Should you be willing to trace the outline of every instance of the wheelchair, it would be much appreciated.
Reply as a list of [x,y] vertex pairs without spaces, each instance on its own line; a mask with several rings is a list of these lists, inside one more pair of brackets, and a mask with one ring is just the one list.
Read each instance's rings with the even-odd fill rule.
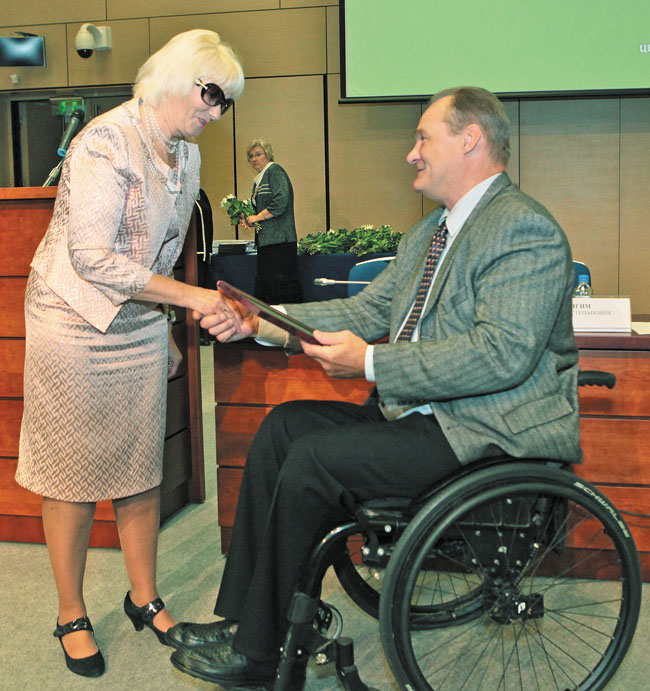
[[[395,498],[363,503],[350,521],[331,530],[313,551],[290,608],[289,625],[273,690],[280,691],[302,689],[309,655],[319,664],[334,662],[339,681],[346,691],[368,691],[355,666],[352,639],[341,636],[342,620],[337,610],[319,600],[322,577],[332,565],[345,592],[362,610],[379,620],[383,651],[399,687],[411,691],[438,689],[482,691],[488,689],[590,690],[604,688],[622,662],[634,635],[641,604],[641,569],[633,537],[614,505],[594,486],[570,472],[570,465],[543,459],[515,459],[507,457],[475,462],[416,500]],[[614,385],[614,375],[601,372],[580,372],[579,385]],[[334,635],[327,635],[335,620]]]

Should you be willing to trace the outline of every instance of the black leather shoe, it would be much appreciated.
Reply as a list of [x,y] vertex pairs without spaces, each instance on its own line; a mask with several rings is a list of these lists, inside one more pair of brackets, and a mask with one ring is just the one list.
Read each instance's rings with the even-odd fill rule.
[[102,675],[105,670],[105,662],[101,652],[99,650],[93,655],[83,658],[73,658],[68,655],[62,640],[63,636],[77,631],[86,630],[93,634],[93,628],[88,617],[82,617],[69,622],[64,625],[60,625],[57,618],[57,626],[52,636],[59,638],[60,643],[64,653],[67,667],[71,671],[76,674],[86,677],[97,677]]
[[141,607],[137,607],[132,601],[130,597],[130,592],[127,591],[124,602],[124,611],[131,621],[136,631],[141,631],[146,626],[152,630],[156,635],[161,644],[166,645],[171,645],[167,639],[167,632],[158,629],[153,623],[153,619],[158,613],[164,609],[165,605],[162,599],[158,598]]
[[203,680],[227,686],[242,686],[263,685],[275,679],[277,663],[255,661],[234,651],[231,646],[230,642],[223,642],[219,644],[190,647],[176,650],[171,657],[172,664],[181,671]]
[[230,620],[222,620],[216,622],[201,624],[186,622],[182,622],[172,627],[166,631],[168,644],[177,648],[188,647],[192,647],[229,641],[233,638],[237,627],[237,623]]

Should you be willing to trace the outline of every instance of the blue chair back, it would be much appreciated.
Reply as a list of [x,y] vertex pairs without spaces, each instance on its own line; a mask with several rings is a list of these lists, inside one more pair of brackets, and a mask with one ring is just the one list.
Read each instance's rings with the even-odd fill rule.
[[348,277],[348,281],[359,281],[363,282],[362,284],[356,283],[349,284],[348,289],[348,296],[354,295],[361,291],[366,286],[364,285],[369,283],[396,257],[390,256],[388,257],[380,257],[359,262],[350,269]]
[[[395,256],[389,257],[381,257],[360,262],[354,265],[349,271],[348,280],[353,281],[361,281],[366,284],[371,282],[387,265]],[[573,260],[574,280],[574,289],[577,285],[579,280],[579,276],[587,275],[591,283],[591,274],[589,268],[585,263]],[[363,289],[364,285],[356,283],[348,285],[348,296],[355,295]]]
[[578,284],[579,280],[579,276],[586,275],[589,277],[589,281],[591,284],[591,276],[590,271],[588,267],[585,263],[579,261],[573,260],[574,280],[574,289]]

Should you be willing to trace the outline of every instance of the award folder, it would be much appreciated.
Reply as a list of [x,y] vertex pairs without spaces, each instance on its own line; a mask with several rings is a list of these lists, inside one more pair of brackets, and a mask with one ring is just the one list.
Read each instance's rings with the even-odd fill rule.
[[245,308],[269,322],[285,330],[306,342],[312,344],[320,345],[313,335],[313,329],[294,318],[272,307],[266,303],[220,279],[217,283],[218,290],[226,297],[234,300],[242,304]]

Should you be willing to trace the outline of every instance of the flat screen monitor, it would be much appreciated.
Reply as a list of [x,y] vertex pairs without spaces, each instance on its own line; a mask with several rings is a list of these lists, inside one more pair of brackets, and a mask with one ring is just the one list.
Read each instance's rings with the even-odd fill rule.
[[342,100],[420,100],[444,88],[463,85],[481,86],[502,96],[527,97],[554,95],[593,95],[650,92],[650,0],[545,0],[541,2],[513,0],[341,0]]
[[0,37],[0,66],[5,67],[33,66],[42,67],[46,66],[45,51],[45,43],[43,37]]

